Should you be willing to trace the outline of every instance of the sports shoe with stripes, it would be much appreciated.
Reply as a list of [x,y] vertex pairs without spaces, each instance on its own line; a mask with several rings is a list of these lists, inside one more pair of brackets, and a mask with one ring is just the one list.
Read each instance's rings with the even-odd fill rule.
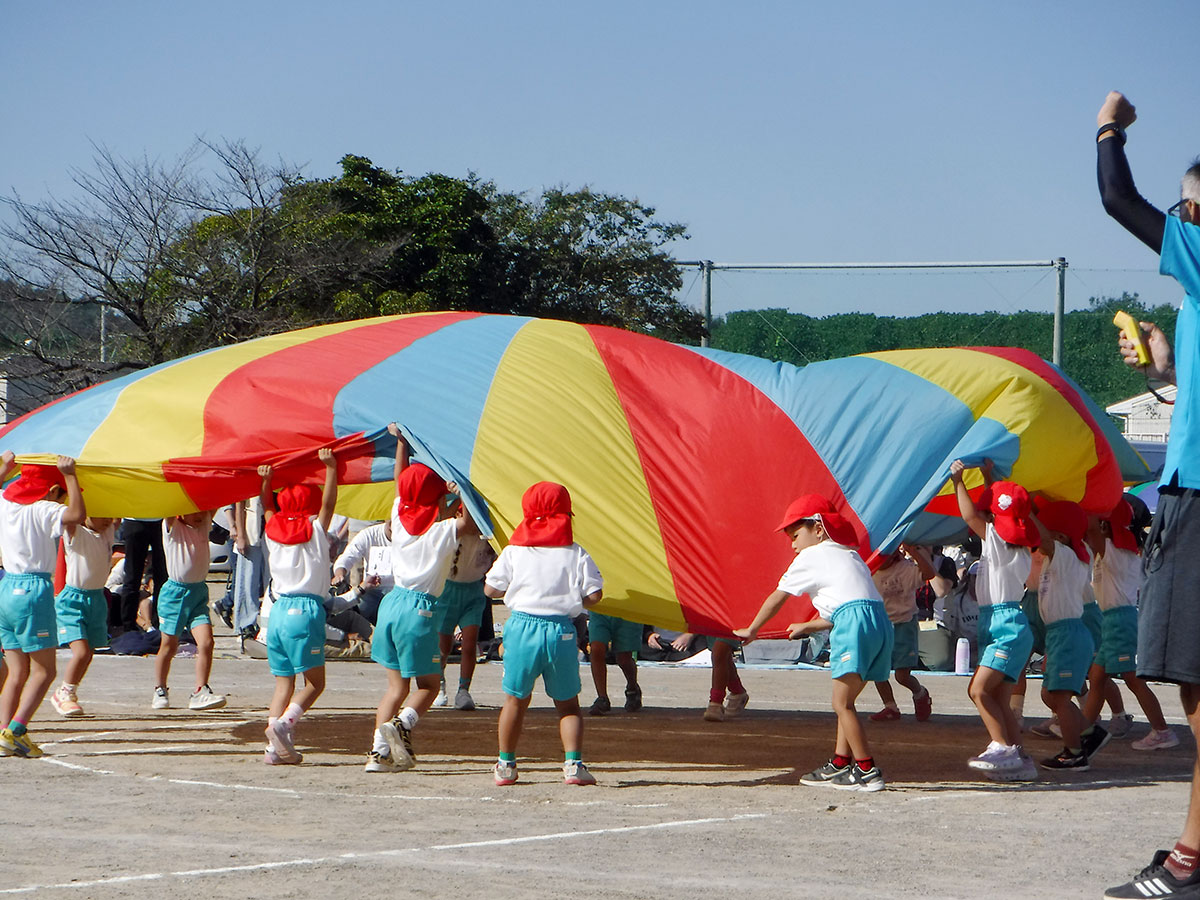
[[1156,900],[1200,900],[1200,870],[1184,881],[1177,880],[1163,865],[1170,855],[1168,850],[1158,850],[1154,856],[1151,863],[1128,883],[1108,889],[1104,895],[1105,900],[1145,900],[1150,897]]
[[852,764],[844,766],[838,766],[830,759],[825,764],[800,778],[800,784],[808,786],[828,786],[835,777],[851,768]]
[[497,786],[508,786],[516,783],[519,778],[515,762],[500,760],[494,765],[494,781]]
[[875,765],[864,771],[856,765],[851,765],[834,776],[828,782],[829,786],[836,789],[865,792],[873,792],[885,789],[885,783],[879,770]]
[[379,727],[380,734],[388,744],[391,758],[398,770],[405,770],[413,768],[417,762],[413,749],[410,729],[403,727],[398,717]]
[[596,779],[588,770],[586,766],[582,761],[576,760],[570,760],[565,762],[563,767],[564,775],[564,783],[568,785],[576,785],[587,786],[596,784]]

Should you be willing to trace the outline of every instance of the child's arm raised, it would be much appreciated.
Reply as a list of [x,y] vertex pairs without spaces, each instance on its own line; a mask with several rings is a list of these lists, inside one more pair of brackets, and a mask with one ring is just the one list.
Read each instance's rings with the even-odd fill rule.
[[932,560],[927,549],[917,545],[905,543],[901,545],[901,549],[915,562],[919,569],[923,580],[927,582],[939,575],[933,565]]
[[15,454],[10,450],[5,450],[0,456],[0,482],[7,480],[12,471],[16,467],[15,458]]
[[965,464],[960,460],[955,460],[950,466],[950,478],[955,487],[955,491],[961,517],[973,533],[982,538],[986,536],[986,521],[979,513],[963,482],[962,475],[966,468]]
[[407,441],[400,431],[398,423],[392,422],[387,427],[388,433],[397,439],[395,458],[394,475],[397,492],[399,491],[399,478],[402,471],[408,467],[410,460],[410,449]]
[[1033,511],[1031,510],[1029,514],[1029,518],[1035,525],[1038,531],[1040,540],[1039,549],[1048,560],[1053,558],[1055,551],[1057,541],[1054,533],[1048,530]]
[[67,508],[62,519],[62,525],[67,526],[76,526],[81,524],[86,520],[87,514],[81,490],[76,475],[76,462],[72,457],[59,455],[57,462],[57,468],[63,475],[68,497]]
[[272,490],[273,467],[268,464],[258,466],[258,473],[261,478],[260,499],[263,510],[264,521],[270,520],[275,512],[275,505]]
[[338,489],[337,476],[337,464],[334,452],[329,448],[321,448],[318,452],[318,458],[326,466],[326,476],[322,496],[322,502],[317,521],[323,531],[328,532],[336,505]]
[[600,602],[602,598],[602,591],[598,590],[584,596],[582,601],[584,608],[591,608]]

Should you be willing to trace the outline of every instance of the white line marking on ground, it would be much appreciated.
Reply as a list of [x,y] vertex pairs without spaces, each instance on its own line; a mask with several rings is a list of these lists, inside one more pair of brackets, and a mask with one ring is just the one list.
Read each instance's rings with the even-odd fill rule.
[[245,872],[266,871],[288,867],[316,866],[341,861],[391,857],[418,852],[470,849],[549,841],[718,824],[741,820],[766,818],[767,814],[748,814],[729,817],[671,821],[651,824],[584,831],[562,832],[521,837],[368,852],[350,852],[329,857],[305,858],[216,868],[117,876],[100,879],[53,884],[29,885],[23,887],[0,889],[0,894],[28,893],[52,889],[89,888],[140,881],[150,881],[171,878],[200,877]]
[[85,766],[69,763],[59,759],[42,757],[39,761],[49,764],[56,765],[73,770],[82,771],[92,774],[111,775],[116,774],[108,770],[100,770]]
[[82,756],[117,756],[168,753],[191,752],[202,749],[203,745],[191,744],[185,745],[144,748],[136,748],[93,751],[87,751],[80,754]]

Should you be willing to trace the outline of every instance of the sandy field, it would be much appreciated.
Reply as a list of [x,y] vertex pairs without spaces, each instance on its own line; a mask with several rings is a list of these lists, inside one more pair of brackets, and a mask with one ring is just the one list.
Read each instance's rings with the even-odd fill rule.
[[[1126,740],[1110,742],[1087,773],[1045,776],[1039,784],[999,786],[975,778],[964,762],[988,742],[958,676],[927,676],[935,716],[918,724],[902,695],[903,722],[867,724],[889,790],[869,795],[798,786],[798,776],[829,758],[834,735],[827,673],[808,669],[745,669],[750,705],[744,716],[717,724],[703,721],[709,670],[643,665],[644,711],[585,718],[585,757],[600,782],[593,788],[563,786],[556,716],[539,687],[520,747],[520,783],[499,789],[492,782],[501,671],[499,664],[480,665],[474,683],[477,711],[432,710],[413,732],[419,767],[404,774],[367,774],[362,770],[384,677],[371,662],[330,661],[327,692],[296,730],[303,765],[271,768],[261,762],[266,709],[273,683],[265,661],[241,657],[233,636],[220,633],[211,685],[229,696],[228,708],[203,714],[186,710],[194,663],[178,658],[172,667],[172,710],[151,711],[152,660],[99,655],[79,692],[87,717],[61,720],[46,703],[30,729],[47,754],[42,760],[0,759],[5,814],[0,854],[0,892],[59,897],[355,898],[389,896],[469,898],[676,898],[754,896],[770,898],[1096,898],[1146,865],[1154,848],[1172,845],[1182,820],[1194,748],[1172,690],[1159,690],[1169,719],[1184,740],[1179,750],[1138,754]],[[1036,759],[1058,750],[1051,741],[1029,740]],[[623,681],[610,668],[610,694],[619,698]],[[595,696],[585,668],[583,704]],[[878,709],[874,695],[864,695],[863,712]],[[1131,737],[1147,730],[1141,715]]]

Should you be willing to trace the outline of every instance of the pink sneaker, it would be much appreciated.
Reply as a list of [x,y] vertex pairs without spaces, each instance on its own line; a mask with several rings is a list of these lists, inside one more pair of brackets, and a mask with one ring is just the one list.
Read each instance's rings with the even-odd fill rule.
[[565,763],[563,767],[564,773],[564,783],[568,785],[596,785],[596,778],[590,773],[585,765],[582,761],[572,760]]
[[877,722],[896,721],[900,720],[902,716],[901,712],[897,709],[886,706],[879,711],[869,716],[869,720]]
[[1144,751],[1172,749],[1179,746],[1180,740],[1169,727],[1160,731],[1152,729],[1148,734],[1139,740],[1131,742],[1131,747],[1135,750]]

